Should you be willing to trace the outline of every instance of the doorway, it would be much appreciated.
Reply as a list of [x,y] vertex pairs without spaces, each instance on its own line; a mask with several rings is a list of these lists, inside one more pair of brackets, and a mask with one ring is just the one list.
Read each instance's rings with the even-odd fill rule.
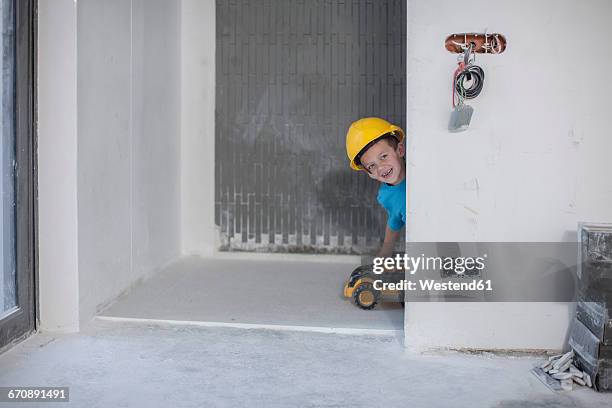
[[[92,185],[118,168],[132,170],[132,185],[121,169],[107,191],[133,191],[132,203],[112,199],[103,213],[100,203],[108,200],[94,189],[84,188],[78,200],[87,219],[118,227],[103,237],[86,223],[80,223],[79,242],[86,242],[80,282],[83,292],[99,294],[146,262],[173,247],[159,240],[178,215],[173,206],[161,206],[156,203],[181,197],[181,255],[129,289],[117,301],[99,308],[98,319],[137,320],[245,327],[281,327],[298,329],[393,332],[403,331],[404,314],[398,302],[383,303],[370,312],[359,309],[342,289],[363,256],[379,248],[385,225],[384,212],[376,202],[376,184],[366,175],[349,170],[344,138],[350,122],[364,116],[381,116],[404,127],[406,107],[405,88],[405,1],[273,1],[183,1],[179,11],[169,2],[113,3],[113,7],[94,1],[79,1],[82,52],[80,100],[110,98],[114,103],[100,109],[93,103],[81,109],[79,140],[93,143],[83,150],[79,163],[91,177],[84,186]],[[180,115],[174,103],[166,102],[164,109],[148,110],[161,90],[173,96],[176,73],[180,73]],[[141,132],[140,123],[173,123],[180,116],[180,128],[151,137],[152,132]],[[163,192],[159,185],[180,166],[180,194]],[[99,146],[108,147],[109,157],[126,160],[109,170]],[[116,67],[95,59],[102,49],[115,55]],[[108,138],[117,137],[117,144],[133,151],[132,155],[116,155]],[[111,245],[121,251],[100,252],[100,239],[113,236]],[[105,35],[109,23],[118,22],[117,37]],[[142,188],[151,185],[164,196],[143,195]],[[136,124],[122,128],[114,113]],[[125,86],[115,88],[107,86],[117,75]],[[132,114],[121,105],[132,97]],[[180,45],[180,58],[176,58],[172,45]],[[167,64],[175,64],[164,70],[151,69]],[[164,166],[163,177],[152,177]],[[164,32],[162,44],[154,35]],[[165,153],[153,159],[150,151]],[[155,217],[144,217],[150,207]],[[131,233],[117,234],[125,226]],[[180,156],[175,153],[180,140]],[[163,149],[153,148],[163,141]],[[91,264],[99,256],[99,266]]]

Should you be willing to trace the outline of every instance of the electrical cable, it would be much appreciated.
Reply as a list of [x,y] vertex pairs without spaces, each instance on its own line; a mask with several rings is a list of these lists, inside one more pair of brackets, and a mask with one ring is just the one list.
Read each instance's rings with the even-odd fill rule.
[[[464,69],[465,65],[462,61],[460,61],[453,75],[452,92],[452,102],[453,108],[457,106],[458,105],[462,105],[463,101],[461,93],[457,92],[457,95],[455,95],[457,90],[456,83],[457,79],[457,75]],[[457,98],[457,103],[456,101]]]
[[[477,97],[482,90],[484,82],[484,71],[480,66],[469,64],[462,67],[460,63],[460,68],[458,68],[455,74],[455,89],[458,94],[464,96],[465,99],[472,99]],[[468,87],[464,86],[466,81],[471,82]]]

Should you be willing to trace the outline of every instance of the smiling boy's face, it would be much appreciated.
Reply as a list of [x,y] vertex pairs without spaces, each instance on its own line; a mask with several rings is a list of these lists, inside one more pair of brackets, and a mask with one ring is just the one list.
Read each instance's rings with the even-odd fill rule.
[[368,173],[370,177],[378,181],[394,185],[403,181],[405,177],[405,168],[402,158],[405,154],[403,143],[399,143],[395,149],[386,139],[382,139],[369,148],[360,158],[361,165]]

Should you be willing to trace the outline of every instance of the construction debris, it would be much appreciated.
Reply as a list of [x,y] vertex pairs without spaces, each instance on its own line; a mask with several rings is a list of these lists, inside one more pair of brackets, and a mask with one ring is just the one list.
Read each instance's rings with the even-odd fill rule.
[[586,374],[582,378],[585,384],[601,392],[612,392],[612,224],[588,224],[580,223],[579,228],[579,235],[580,247],[577,274],[578,278],[576,311],[575,316],[570,326],[568,345],[575,354],[573,360],[574,370],[581,370]]
[[575,384],[581,386],[592,387],[592,383],[589,374],[576,368],[573,362],[575,355],[573,350],[564,354],[550,357],[547,361],[531,370],[542,382],[554,391],[571,391]]

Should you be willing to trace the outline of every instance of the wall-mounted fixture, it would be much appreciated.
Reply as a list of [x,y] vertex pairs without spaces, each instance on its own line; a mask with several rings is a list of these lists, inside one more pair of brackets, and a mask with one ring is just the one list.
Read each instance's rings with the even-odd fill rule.
[[445,41],[445,47],[449,52],[456,53],[463,53],[468,46],[472,45],[472,52],[476,53],[493,54],[499,54],[505,51],[507,42],[505,37],[501,34],[495,33],[491,34],[483,33],[457,33],[448,36]]
[[465,103],[466,99],[476,98],[482,90],[484,82],[484,70],[479,66],[475,64],[475,53],[492,54],[500,54],[506,49],[506,38],[500,34],[493,34],[463,33],[461,34],[453,34],[447,37],[445,43],[445,48],[450,52],[463,54],[458,56],[458,66],[453,74],[452,89],[452,103],[453,109],[447,130],[454,132],[466,131],[469,126],[473,112],[473,108]]

